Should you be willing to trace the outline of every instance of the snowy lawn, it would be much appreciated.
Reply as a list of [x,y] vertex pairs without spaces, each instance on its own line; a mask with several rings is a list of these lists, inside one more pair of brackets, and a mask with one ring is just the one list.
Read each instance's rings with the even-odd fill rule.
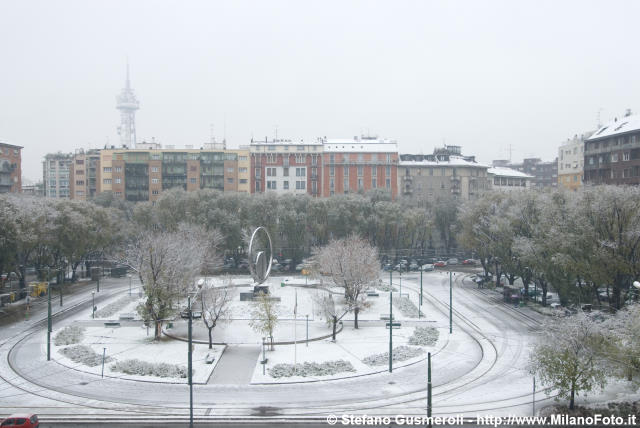
[[[103,348],[106,348],[106,356],[111,360],[104,366],[105,376],[136,380],[145,380],[161,382],[183,383],[187,381],[179,370],[168,367],[153,367],[149,364],[165,363],[169,365],[182,367],[186,374],[188,348],[185,342],[164,339],[158,342],[154,342],[152,336],[147,336],[146,328],[136,327],[106,328],[100,327],[85,327],[80,344],[89,347],[102,358]],[[193,383],[206,383],[224,350],[224,346],[214,346],[214,350],[209,350],[207,345],[194,345],[193,362],[194,372]],[[55,358],[58,362],[66,366],[98,375],[101,373],[101,364],[92,367],[79,362],[75,362],[63,354],[63,350],[72,346],[61,345],[53,347]],[[212,354],[215,358],[214,364],[206,364],[205,360],[208,354]],[[127,367],[128,374],[113,369],[117,364],[120,369]],[[156,374],[152,375],[130,374],[143,372]],[[130,361],[135,359],[148,364],[134,363]],[[165,375],[168,377],[161,377],[157,374]],[[78,356],[75,361],[80,361]]]
[[[308,347],[303,344],[298,344],[295,350],[293,345],[286,345],[276,346],[274,351],[269,351],[267,346],[266,358],[269,360],[266,367],[267,373],[263,376],[262,357],[262,352],[257,360],[251,383],[304,382],[318,380],[337,379],[345,377],[370,374],[383,371],[382,367],[365,364],[364,359],[388,351],[389,331],[381,325],[362,326],[358,330],[346,325],[343,332],[338,335],[335,343],[328,339],[315,342],[310,342]],[[270,376],[269,370],[280,364],[293,364],[295,360],[298,364],[311,363],[322,363],[335,362],[340,360],[350,363],[354,371],[343,371],[321,376],[312,370],[307,370],[303,376],[284,376],[277,378]],[[438,341],[434,346],[424,347],[411,346],[412,349],[420,350],[420,353],[397,363],[396,367],[401,367],[424,359],[427,351],[435,352],[435,346],[441,347],[445,345],[446,341]],[[393,338],[394,348],[407,345],[415,330],[412,326],[393,330]],[[281,369],[278,374],[282,373]]]

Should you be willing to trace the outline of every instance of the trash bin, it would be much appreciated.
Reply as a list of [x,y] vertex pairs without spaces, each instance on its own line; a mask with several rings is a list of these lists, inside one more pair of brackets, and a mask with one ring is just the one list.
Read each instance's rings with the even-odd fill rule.
[[524,301],[520,301],[519,303],[519,307],[524,307],[525,305]]

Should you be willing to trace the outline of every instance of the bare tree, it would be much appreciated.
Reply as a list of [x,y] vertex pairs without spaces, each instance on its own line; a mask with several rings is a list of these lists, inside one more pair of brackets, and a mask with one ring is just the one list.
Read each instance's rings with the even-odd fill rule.
[[278,306],[277,301],[273,299],[268,295],[262,292],[260,292],[254,301],[251,313],[251,318],[249,325],[258,333],[268,336],[270,340],[270,349],[274,350],[274,344],[273,333],[278,321]]
[[202,320],[208,330],[209,346],[210,350],[212,347],[212,331],[219,322],[229,322],[232,313],[230,305],[235,294],[232,281],[226,277],[221,287],[209,287],[205,284],[200,293],[200,299],[202,311]]
[[137,309],[140,314],[146,321],[153,321],[155,325],[155,339],[160,339],[162,323],[175,313],[177,302],[187,294],[193,286],[196,276],[200,274],[206,260],[207,255],[211,253],[210,247],[217,244],[211,240],[211,235],[201,226],[180,224],[175,232],[149,230],[143,231],[129,250],[127,257],[130,265],[138,267],[146,299]]
[[350,311],[346,310],[341,310],[336,306],[334,298],[330,292],[320,292],[314,296],[314,301],[319,311],[325,318],[327,322],[332,329],[332,340],[336,342],[337,325],[342,318]]
[[344,289],[344,297],[345,301],[344,312],[336,321],[340,320],[346,313],[354,312],[354,327],[358,329],[358,316],[360,311],[368,307],[365,290],[380,277],[380,267],[377,249],[368,243],[368,241],[355,235],[346,238],[332,241],[326,246],[319,250],[317,254],[317,267],[323,272],[330,276],[335,285]]

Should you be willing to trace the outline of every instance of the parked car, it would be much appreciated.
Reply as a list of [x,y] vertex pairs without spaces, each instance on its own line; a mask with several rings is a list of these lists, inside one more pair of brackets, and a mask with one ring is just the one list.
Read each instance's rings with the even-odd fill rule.
[[419,268],[418,264],[414,262],[409,265],[409,270],[414,271],[415,271],[419,270],[420,266]]
[[37,415],[33,414],[12,414],[3,420],[0,427],[25,428],[35,428],[39,427],[39,421]]
[[449,258],[447,261],[447,265],[455,265],[459,264],[459,260],[456,258]]
[[434,267],[445,267],[447,264],[447,262],[445,261],[438,261],[434,263]]
[[295,266],[296,273],[297,272],[301,272],[305,267],[305,265],[303,264],[299,264]]
[[391,264],[387,263],[388,264],[383,265],[382,269],[384,270],[382,271],[388,271],[386,272],[393,270],[393,266]]
[[473,259],[466,259],[461,263],[464,265],[475,265],[477,264],[475,260]]
[[421,269],[426,272],[435,270],[434,269],[434,265],[432,264],[426,264],[422,265]]

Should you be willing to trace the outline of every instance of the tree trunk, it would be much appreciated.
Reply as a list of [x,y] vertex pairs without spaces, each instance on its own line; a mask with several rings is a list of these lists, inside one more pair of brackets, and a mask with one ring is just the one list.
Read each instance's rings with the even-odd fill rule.
[[155,321],[154,334],[154,340],[159,340],[161,337],[161,321]]
[[571,391],[570,400],[569,409],[572,410],[574,409],[575,391],[575,383],[573,380],[571,383]]
[[19,282],[19,286],[22,290],[23,289],[26,287],[26,283],[25,279],[26,275],[26,268],[24,265],[20,265],[19,269],[20,275]]
[[212,334],[213,326],[209,328],[208,329],[209,345],[209,349],[212,349]]
[[358,329],[358,320],[359,308],[356,307],[354,310],[354,328],[357,329]]
[[540,284],[542,291],[542,306],[545,307],[546,307],[547,303],[547,288],[548,286],[546,282],[541,280],[540,283]]
[[496,287],[499,287],[500,283],[501,272],[500,272],[499,268],[499,264],[497,261],[495,264],[496,277],[496,281],[495,283]]
[[270,335],[270,350],[273,351],[274,349],[274,344],[273,335]]
[[529,282],[528,278],[522,277],[523,284],[525,292],[524,299],[526,301],[530,300],[529,299]]
[[337,317],[335,316],[333,316],[332,323],[332,341],[335,342],[336,340],[336,333],[337,321]]

